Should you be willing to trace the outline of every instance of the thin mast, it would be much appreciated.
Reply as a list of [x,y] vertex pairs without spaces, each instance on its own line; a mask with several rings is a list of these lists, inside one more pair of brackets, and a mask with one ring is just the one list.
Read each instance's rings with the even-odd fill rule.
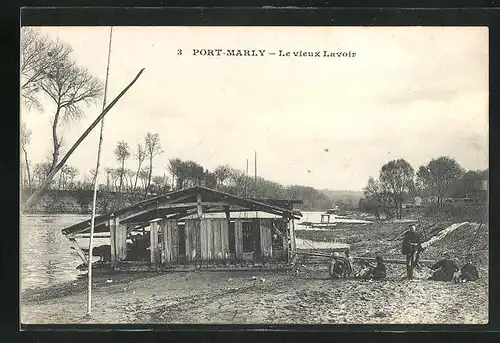
[[248,157],[246,160],[246,170],[245,187],[245,198],[249,197],[248,196],[248,176],[249,170]]
[[256,199],[258,194],[257,189],[257,153],[255,150],[255,158],[254,165],[255,179],[254,190],[255,188],[254,195],[254,196]]
[[[87,267],[88,269],[88,285],[87,308],[87,316],[91,316],[91,308],[92,274],[92,258],[93,238],[95,226],[96,199],[97,195],[97,183],[100,164],[100,159],[102,147],[103,137],[104,117],[101,121],[100,135],[99,140],[97,157],[96,168],[93,182],[94,184],[92,211],[91,224],[89,244],[89,254]],[[105,81],[105,85],[103,99],[103,111],[106,105],[106,97],[107,93],[110,59],[112,36],[113,28],[111,26],[110,31],[108,53]]]
[[[256,199],[258,197],[257,184],[257,153],[255,150],[255,167],[254,165],[255,171],[255,191],[254,198]],[[258,218],[258,211],[256,211],[256,218]]]

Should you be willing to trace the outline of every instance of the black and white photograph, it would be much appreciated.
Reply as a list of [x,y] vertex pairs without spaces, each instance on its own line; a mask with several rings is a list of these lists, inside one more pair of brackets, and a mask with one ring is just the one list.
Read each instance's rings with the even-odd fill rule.
[[20,28],[20,186],[20,324],[488,324],[489,307],[489,235],[488,212],[489,172],[489,33],[487,27],[351,26],[24,26]]

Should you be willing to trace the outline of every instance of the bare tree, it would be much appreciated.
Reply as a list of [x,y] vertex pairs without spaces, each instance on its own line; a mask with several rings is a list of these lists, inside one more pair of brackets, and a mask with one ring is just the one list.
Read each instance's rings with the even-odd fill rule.
[[100,99],[103,89],[103,85],[101,81],[93,76],[85,69],[77,67],[75,63],[66,58],[51,66],[49,70],[43,72],[43,77],[39,82],[40,87],[56,105],[56,110],[52,122],[52,134],[53,146],[51,166],[51,171],[53,171],[58,163],[62,141],[58,136],[58,131],[60,123],[69,123],[77,120],[83,115],[82,104],[90,105]]
[[106,186],[108,191],[110,191],[110,176],[112,176],[113,170],[112,168],[107,167],[103,170],[105,170],[106,176]]
[[35,108],[41,111],[41,106],[38,98],[39,92],[39,83],[45,75],[46,71],[51,69],[56,64],[66,59],[72,51],[71,46],[58,41],[51,40],[48,36],[40,33],[37,29],[30,27],[22,27],[20,41],[20,63],[21,85],[21,96],[24,104],[30,108]]
[[149,168],[148,167],[144,167],[139,173],[139,178],[141,181],[144,189],[147,189],[147,183],[149,178],[150,172]]
[[29,129],[24,122],[21,124],[20,135],[20,142],[21,148],[23,152],[25,160],[25,165],[27,176],[27,184],[29,189],[31,189],[31,178],[29,164],[27,149],[31,139],[31,134],[33,133]]
[[125,175],[125,161],[130,155],[130,151],[129,147],[127,143],[123,141],[119,141],[114,151],[114,153],[117,159],[121,166],[120,173],[119,191],[121,194],[123,182],[123,179]]
[[38,186],[43,183],[43,182],[46,178],[50,170],[50,164],[46,162],[42,163],[38,163],[34,165],[34,172],[33,181],[37,180],[35,181],[36,185]]
[[146,156],[149,160],[149,173],[147,182],[146,187],[146,193],[150,186],[151,182],[152,172],[153,158],[163,152],[160,143],[160,138],[158,133],[153,134],[148,131],[145,138],[145,148]]
[[135,175],[135,181],[133,187],[135,190],[137,186],[137,183],[142,164],[143,163],[146,156],[145,148],[139,143],[137,143],[137,149],[135,155],[136,158],[138,162],[138,166],[137,171]]
[[74,180],[75,178],[78,174],[78,169],[74,167],[65,165],[65,182],[64,186],[66,189],[75,187],[74,186]]

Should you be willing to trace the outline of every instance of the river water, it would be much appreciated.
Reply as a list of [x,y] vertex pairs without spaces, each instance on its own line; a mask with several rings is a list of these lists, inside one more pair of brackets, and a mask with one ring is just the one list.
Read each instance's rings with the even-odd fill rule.
[[[61,232],[63,228],[73,225],[82,221],[90,219],[90,215],[56,214],[38,215],[22,215],[20,225],[20,242],[21,262],[20,267],[21,278],[20,282],[21,290],[33,288],[44,287],[63,282],[75,280],[82,273],[75,268],[82,262],[67,240]],[[324,248],[323,245],[331,243],[321,243],[304,240],[299,240],[297,248]],[[301,221],[319,221],[322,212],[303,212],[303,217]],[[296,229],[304,229],[305,227],[296,225]],[[319,243],[321,246],[316,247]]]
[[82,221],[89,219],[89,215],[80,215],[58,214],[56,215],[22,215],[20,222],[20,286],[22,290],[39,287],[44,287],[59,283],[76,279],[81,272],[75,268],[82,262],[67,240],[61,232],[62,229]]

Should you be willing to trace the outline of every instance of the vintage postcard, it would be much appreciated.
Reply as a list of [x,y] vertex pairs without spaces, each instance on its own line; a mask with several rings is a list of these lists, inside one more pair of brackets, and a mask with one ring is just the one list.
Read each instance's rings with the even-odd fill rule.
[[123,27],[25,27],[21,29],[20,197],[21,201],[20,254],[21,324],[34,324],[482,324],[488,323],[488,129],[488,27]]

